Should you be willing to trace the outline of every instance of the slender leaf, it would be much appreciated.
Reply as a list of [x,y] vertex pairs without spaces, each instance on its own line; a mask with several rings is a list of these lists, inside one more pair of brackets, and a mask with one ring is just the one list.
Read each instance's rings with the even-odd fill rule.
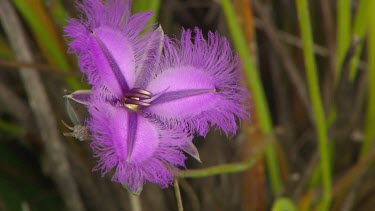
[[351,41],[351,0],[339,0],[337,3],[337,8],[339,8],[337,11],[337,58],[337,75],[336,80],[337,78],[338,80],[341,69],[342,63],[345,57],[346,53],[349,48]]
[[[363,39],[366,33],[369,23],[370,11],[371,5],[370,5],[373,0],[361,0],[360,2],[359,0],[359,5],[354,19],[353,34],[357,39]],[[353,81],[357,73],[361,54],[363,50],[363,43],[361,43],[357,48],[353,57],[350,68],[350,77]]]
[[140,11],[144,12],[149,11],[153,12],[154,16],[150,18],[149,23],[154,23],[157,21],[160,9],[161,4],[161,0],[151,0],[153,1],[147,0],[138,0],[133,2],[133,11],[136,12],[140,12]]
[[[229,0],[221,0],[221,2],[227,21],[232,37],[234,43],[240,55],[244,62],[244,68],[249,84],[249,85],[257,112],[259,120],[260,128],[263,134],[268,135],[272,133],[273,129],[272,121],[270,116],[269,109],[265,96],[262,83],[255,66],[246,42],[242,31],[237,20],[235,11],[232,5]],[[280,171],[276,157],[275,149],[273,145],[269,145],[266,151],[266,159],[270,177],[272,189],[275,194],[280,193],[282,187],[282,183],[280,175]]]
[[[14,0],[13,2],[17,9],[21,14],[29,26],[42,51],[43,54],[47,60],[51,65],[57,66],[66,71],[70,71],[71,68],[66,57],[66,50],[63,43],[61,39],[62,35],[58,33],[46,10],[42,4],[41,0],[28,1],[20,0]],[[75,78],[71,77],[67,77],[66,80],[69,85],[72,89],[79,89],[81,86],[79,82]]]
[[[367,90],[368,88],[367,95],[368,93],[367,109],[365,119],[364,142],[361,151],[361,157],[365,156],[369,152],[371,148],[374,143],[375,137],[375,17],[373,14],[370,18],[369,26],[368,51],[368,63]],[[372,1],[370,10],[372,11],[375,9],[375,5],[374,1]]]
[[330,155],[328,147],[328,141],[326,121],[320,91],[316,65],[314,55],[313,46],[313,42],[311,24],[307,0],[296,0],[297,11],[299,19],[299,25],[301,33],[303,44],[305,67],[307,75],[307,79],[310,96],[312,105],[313,113],[315,120],[315,125],[317,133],[320,156],[320,164],[322,176],[323,190],[322,210],[328,210],[330,205],[331,197],[331,180],[330,159]]

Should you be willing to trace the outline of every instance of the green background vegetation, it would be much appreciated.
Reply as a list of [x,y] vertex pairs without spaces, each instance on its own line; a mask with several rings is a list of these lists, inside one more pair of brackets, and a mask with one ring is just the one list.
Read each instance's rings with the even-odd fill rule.
[[[375,172],[372,164],[375,157],[374,145],[375,135],[375,15],[370,13],[375,10],[375,0],[306,1],[302,0],[134,0],[133,11],[154,11],[154,16],[150,22],[159,22],[167,35],[179,37],[181,28],[201,27],[204,31],[218,31],[229,39],[243,61],[244,80],[252,96],[251,123],[243,122],[239,133],[230,142],[218,131],[212,131],[205,140],[200,136],[194,141],[201,155],[202,165],[189,159],[187,163],[188,169],[178,173],[183,203],[186,210],[270,210],[278,211],[307,210],[372,210],[375,206]],[[15,10],[27,37],[35,62],[20,62],[9,40],[10,35],[0,23],[0,210],[63,210],[74,207],[67,202],[63,184],[51,172],[57,171],[46,164],[50,158],[46,151],[48,143],[41,141],[43,130],[38,127],[27,93],[19,76],[20,69],[27,68],[37,71],[42,79],[59,131],[68,131],[59,120],[68,121],[62,96],[68,91],[73,91],[87,86],[78,69],[75,58],[67,53],[67,48],[62,29],[69,17],[78,17],[73,1],[51,0],[0,0],[10,3]],[[90,154],[89,143],[63,138],[64,155],[70,169],[83,210],[176,210],[177,206],[172,187],[164,190],[149,183],[139,198],[134,198],[118,185],[111,183],[109,178],[101,178],[98,172],[90,173],[95,161]]]

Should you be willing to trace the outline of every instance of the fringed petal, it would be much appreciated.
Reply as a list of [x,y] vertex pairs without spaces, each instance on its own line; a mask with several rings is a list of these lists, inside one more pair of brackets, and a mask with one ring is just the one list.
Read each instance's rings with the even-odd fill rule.
[[172,41],[168,39],[165,40],[164,53],[158,70],[146,89],[153,93],[154,97],[151,101],[151,105],[144,111],[150,116],[171,125],[181,125],[186,128],[192,133],[196,132],[201,135],[205,135],[208,132],[210,125],[219,127],[227,134],[234,134],[237,129],[237,119],[249,119],[245,104],[249,96],[245,89],[241,87],[241,75],[237,56],[233,56],[228,41],[216,33],[209,33],[207,42],[199,29],[194,30],[195,37],[192,42],[192,30],[183,30],[181,41]]
[[[121,107],[97,100],[93,100],[95,101],[88,106],[91,117],[87,122],[88,127],[91,132],[93,140],[91,144],[95,157],[99,157],[99,162],[95,169],[101,171],[103,176],[112,169],[114,170],[113,181],[121,183],[128,188],[131,192],[138,193],[141,189],[144,183],[148,181],[159,184],[161,187],[165,187],[172,182],[174,172],[178,166],[184,166],[185,155],[181,152],[180,146],[186,145],[188,138],[177,133],[160,128],[155,122],[151,122],[147,119],[138,114]],[[132,146],[132,150],[127,149]]]
[[152,15],[151,13],[139,13],[131,16],[130,10],[131,4],[129,0],[109,0],[105,3],[99,0],[86,0],[78,6],[84,14],[85,18],[80,20],[70,20],[65,28],[66,36],[72,40],[69,44],[70,52],[78,55],[78,59],[81,71],[88,76],[89,83],[97,90],[100,90],[107,99],[119,98],[135,84],[136,78],[136,70],[145,63],[145,55],[149,54],[150,50],[153,46],[150,42],[160,40],[162,35],[154,32],[154,30],[148,30],[153,26],[145,24]]

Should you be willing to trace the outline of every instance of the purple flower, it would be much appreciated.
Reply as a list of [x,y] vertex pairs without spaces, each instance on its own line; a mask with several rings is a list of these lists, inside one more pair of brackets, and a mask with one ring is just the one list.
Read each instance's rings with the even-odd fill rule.
[[130,11],[130,1],[116,0],[108,0],[105,5],[99,0],[87,0],[78,6],[83,12],[86,18],[79,20],[70,20],[65,32],[71,40],[69,44],[72,53],[77,54],[80,68],[92,86],[91,92],[78,91],[69,96],[73,99],[87,105],[90,117],[85,121],[92,137],[91,145],[95,156],[99,157],[99,163],[95,169],[101,170],[103,176],[114,168],[112,180],[121,183],[132,192],[139,192],[146,180],[165,187],[170,184],[178,166],[184,166],[184,151],[199,159],[197,151],[191,141],[193,134],[206,135],[211,126],[219,128],[228,135],[236,132],[238,119],[247,118],[248,115],[244,106],[247,94],[240,86],[240,76],[237,57],[233,56],[228,41],[215,33],[209,33],[207,42],[199,30],[183,30],[180,41],[170,39],[164,35],[162,30],[146,23],[152,13],[140,13],[132,15]]

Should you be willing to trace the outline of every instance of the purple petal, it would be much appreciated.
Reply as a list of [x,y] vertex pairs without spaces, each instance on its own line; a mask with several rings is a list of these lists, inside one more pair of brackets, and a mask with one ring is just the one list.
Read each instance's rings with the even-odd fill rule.
[[98,0],[85,0],[79,7],[84,13],[86,19],[76,20],[70,20],[68,25],[65,29],[66,36],[72,39],[69,45],[71,53],[77,54],[80,68],[83,73],[87,74],[89,82],[96,90],[100,90],[105,97],[110,98],[116,97],[119,98],[131,87],[133,87],[136,80],[136,70],[145,65],[145,57],[153,46],[152,41],[160,40],[161,35],[156,33],[152,30],[147,30],[151,27],[145,25],[152,13],[140,13],[133,15],[130,14],[130,0],[108,0],[105,4]]
[[234,134],[237,129],[237,120],[249,118],[244,104],[248,99],[248,93],[241,86],[240,80],[242,76],[239,69],[237,56],[233,56],[229,44],[226,39],[221,37],[216,33],[209,33],[208,37],[208,41],[204,40],[202,33],[196,28],[194,42],[192,42],[192,31],[188,30],[182,32],[182,37],[180,42],[176,42],[166,39],[164,47],[164,53],[157,74],[145,89],[153,93],[155,97],[151,102],[151,106],[145,110],[149,115],[172,124],[176,123],[181,124],[192,132],[197,132],[201,135],[205,135],[208,132],[210,125],[215,125],[222,129],[226,134]]
[[[96,61],[97,67],[100,71],[101,75],[100,77],[107,88],[109,83],[114,86],[109,91],[114,92],[117,96],[121,96],[129,90],[129,83],[131,83],[134,75],[132,70],[134,69],[134,62],[132,61],[133,53],[131,48],[131,44],[126,42],[128,41],[111,29],[99,28],[94,30],[91,36],[94,38],[91,43],[92,47],[96,46],[96,48],[93,53],[93,54],[97,53]],[[125,75],[129,74],[126,80]]]
[[[138,130],[142,128],[138,128],[138,114],[134,112],[126,112],[127,116],[127,128],[126,126],[127,132],[127,137],[124,139],[127,140],[127,158],[126,156],[127,161],[125,162],[129,162],[131,159],[132,153],[134,148]],[[119,108],[122,109],[124,108]]]
[[172,131],[168,131],[138,114],[128,110],[123,107],[117,107],[99,100],[96,100],[88,106],[91,117],[87,122],[88,127],[91,132],[93,140],[91,146],[93,149],[95,157],[99,157],[99,162],[95,169],[101,171],[103,176],[108,172],[113,169],[115,170],[112,180],[121,183],[134,193],[138,192],[146,181],[156,183],[163,187],[169,186],[173,179],[173,171],[177,170],[177,166],[183,166],[185,157],[181,151],[180,146],[185,145],[189,139],[187,137]]

